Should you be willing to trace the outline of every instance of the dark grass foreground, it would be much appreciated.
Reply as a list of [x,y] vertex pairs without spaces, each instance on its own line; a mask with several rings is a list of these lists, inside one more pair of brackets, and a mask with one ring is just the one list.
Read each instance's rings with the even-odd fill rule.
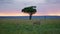
[[[39,19],[33,20],[28,20],[16,19],[0,19],[0,34],[60,34],[60,20],[58,19],[43,19],[37,20]],[[40,22],[40,24],[34,24],[34,22]]]

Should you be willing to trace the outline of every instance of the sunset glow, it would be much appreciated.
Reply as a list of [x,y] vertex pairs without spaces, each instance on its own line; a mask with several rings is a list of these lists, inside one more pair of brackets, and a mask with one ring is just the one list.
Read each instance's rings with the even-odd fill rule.
[[2,0],[4,1],[0,0],[0,16],[28,16],[30,15],[22,12],[21,11],[24,7],[31,6],[37,6],[37,7],[36,10],[37,8],[37,13],[32,15],[35,16],[60,16],[60,0]]

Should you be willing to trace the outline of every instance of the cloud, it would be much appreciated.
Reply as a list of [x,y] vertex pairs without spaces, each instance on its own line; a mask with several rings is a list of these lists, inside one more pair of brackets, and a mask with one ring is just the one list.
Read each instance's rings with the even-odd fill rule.
[[12,3],[13,0],[0,0],[0,4],[7,4]]
[[60,0],[46,0],[47,3],[54,4],[60,4]]
[[[40,14],[38,15],[43,14],[55,14],[56,13],[56,14],[60,13],[60,0],[0,0],[0,14],[1,12],[4,13],[8,12],[12,13],[13,12],[14,13],[19,12],[20,14],[21,9],[27,6],[31,6],[34,5],[32,6],[36,5],[37,7],[37,14]],[[57,11],[58,12],[56,12],[56,11]]]

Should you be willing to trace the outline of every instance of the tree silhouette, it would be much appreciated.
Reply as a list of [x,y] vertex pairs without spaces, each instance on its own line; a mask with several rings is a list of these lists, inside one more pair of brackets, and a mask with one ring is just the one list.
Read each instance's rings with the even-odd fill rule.
[[22,9],[22,12],[27,13],[30,15],[29,18],[29,20],[31,20],[33,13],[34,15],[37,11],[36,10],[36,6],[29,6],[31,7],[26,7]]

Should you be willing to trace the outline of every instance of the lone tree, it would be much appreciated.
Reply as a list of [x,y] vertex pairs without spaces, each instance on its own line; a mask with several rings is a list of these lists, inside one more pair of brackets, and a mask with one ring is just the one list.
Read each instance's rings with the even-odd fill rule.
[[36,10],[36,6],[29,6],[31,7],[26,7],[22,9],[22,12],[27,13],[30,15],[29,18],[29,20],[31,20],[33,13],[34,15],[37,11]]

